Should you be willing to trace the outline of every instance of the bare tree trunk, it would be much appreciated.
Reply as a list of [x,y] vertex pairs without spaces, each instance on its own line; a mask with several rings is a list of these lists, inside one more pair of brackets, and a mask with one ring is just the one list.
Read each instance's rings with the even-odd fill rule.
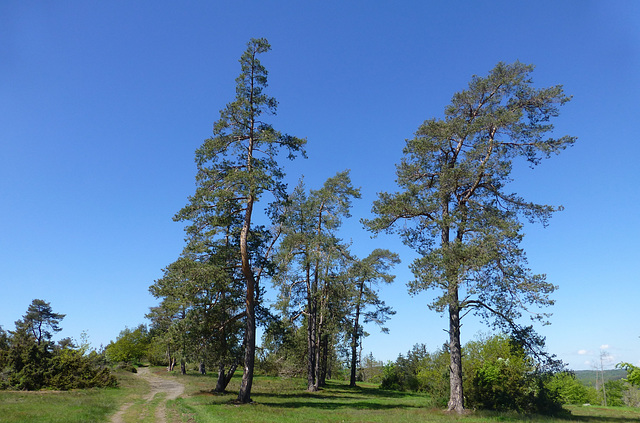
[[323,334],[321,342],[321,363],[319,376],[319,386],[326,386],[326,381],[328,370],[327,372],[328,364],[328,354],[329,350],[328,345],[329,341],[329,337],[327,334]]
[[182,359],[180,365],[181,373],[182,375],[186,375],[186,363],[184,359]]
[[322,359],[321,354],[321,339],[323,331],[323,316],[321,312],[319,318],[318,327],[316,333],[315,344],[316,342],[315,360],[314,379],[315,377],[314,391],[318,391],[321,384],[320,371]]
[[357,359],[357,340],[358,338],[357,333],[358,329],[358,325],[357,321],[359,313],[359,308],[357,308],[356,313],[356,321],[353,328],[351,344],[351,361],[350,382],[349,387],[356,387],[356,381]]
[[176,361],[175,357],[173,357],[171,351],[171,347],[169,346],[167,346],[167,350],[168,366],[168,370],[169,372],[173,371],[174,367],[175,367]]
[[237,364],[233,364],[230,368],[228,372],[225,373],[225,366],[224,361],[221,361],[219,365],[218,377],[217,380],[216,387],[214,391],[220,393],[225,392],[226,388],[230,382],[237,368]]
[[307,295],[307,308],[308,312],[307,321],[307,340],[308,346],[307,369],[307,391],[316,391],[315,384],[316,380],[315,376],[316,358],[316,317],[316,306],[313,285],[311,281],[310,264],[306,264],[306,271]]
[[359,295],[358,300],[356,304],[356,311],[354,319],[354,324],[352,333],[351,346],[351,368],[350,383],[350,387],[356,387],[356,378],[357,356],[357,350],[359,334],[358,327],[359,329],[360,303],[364,287],[364,283],[362,282],[359,287]]
[[449,320],[450,326],[449,330],[450,338],[450,398],[448,404],[448,411],[454,411],[460,414],[464,412],[464,402],[462,378],[461,343],[460,338],[460,312],[458,298],[457,283],[450,287]]
[[238,396],[237,401],[241,403],[247,403],[251,402],[251,391],[253,378],[255,359],[256,332],[255,309],[255,303],[256,281],[249,261],[248,240],[254,199],[251,194],[247,203],[245,218],[240,238],[241,265],[243,274],[246,281],[246,297],[245,301],[246,311],[245,352],[244,361],[244,370],[240,390]]
[[255,326],[255,312],[253,308],[248,306],[247,311],[246,341],[244,361],[244,368],[240,391],[238,397],[238,402],[244,403],[248,403],[252,401],[250,397],[252,385],[255,360],[255,345],[256,341]]

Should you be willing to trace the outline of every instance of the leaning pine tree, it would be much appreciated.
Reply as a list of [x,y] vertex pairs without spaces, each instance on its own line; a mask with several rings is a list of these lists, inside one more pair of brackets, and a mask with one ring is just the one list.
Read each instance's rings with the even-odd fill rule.
[[[420,126],[413,139],[407,140],[403,158],[397,168],[397,181],[401,191],[394,193],[381,193],[372,208],[377,217],[364,223],[375,232],[397,230],[405,243],[415,249],[421,255],[410,265],[415,279],[408,284],[411,293],[433,289],[441,292],[430,305],[433,310],[449,313],[450,389],[449,411],[463,412],[462,368],[460,334],[460,319],[470,311],[522,334],[532,333],[515,322],[529,306],[539,307],[554,304],[549,297],[556,287],[547,282],[545,276],[532,274],[528,268],[525,254],[519,245],[523,237],[520,217],[545,224],[557,208],[528,202],[516,194],[507,192],[513,160],[524,157],[533,167],[553,153],[557,153],[576,142],[574,137],[566,136],[556,139],[547,136],[553,129],[550,119],[558,115],[558,108],[569,100],[561,86],[535,89],[529,76],[534,67],[517,62],[512,64],[499,63],[485,78],[474,76],[467,89],[454,95],[451,104],[446,108],[444,119],[429,119]],[[532,316],[543,320],[547,315],[530,310]]]
[[244,370],[238,400],[241,404],[250,402],[254,368],[256,339],[256,307],[258,298],[260,277],[263,273],[265,258],[271,251],[268,245],[264,247],[265,231],[253,224],[254,208],[265,193],[272,193],[277,202],[285,198],[285,187],[282,181],[284,174],[276,161],[282,148],[286,150],[291,160],[298,151],[304,155],[303,148],[306,140],[282,134],[263,120],[263,116],[276,114],[277,101],[264,93],[267,83],[267,71],[256,56],[271,50],[267,39],[251,39],[240,59],[241,72],[236,81],[236,99],[220,111],[220,119],[214,124],[213,137],[207,139],[197,151],[195,159],[198,167],[196,192],[186,207],[177,214],[176,219],[193,221],[194,227],[207,228],[202,235],[214,239],[227,236],[230,219],[229,213],[238,214],[242,222],[237,241],[238,248],[237,265],[244,279],[246,288],[244,317],[246,321],[245,339]]

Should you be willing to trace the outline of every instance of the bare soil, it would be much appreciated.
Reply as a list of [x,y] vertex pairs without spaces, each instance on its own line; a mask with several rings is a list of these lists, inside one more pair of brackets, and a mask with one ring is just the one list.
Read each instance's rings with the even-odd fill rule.
[[[138,371],[137,376],[145,380],[150,385],[150,392],[143,397],[147,403],[151,402],[157,394],[163,393],[166,394],[155,410],[155,423],[167,423],[166,412],[166,401],[178,398],[184,391],[184,385],[172,380],[162,378],[151,373],[149,368],[142,367],[137,369]],[[133,403],[125,403],[121,407],[112,418],[111,423],[126,423],[124,416],[127,410]]]

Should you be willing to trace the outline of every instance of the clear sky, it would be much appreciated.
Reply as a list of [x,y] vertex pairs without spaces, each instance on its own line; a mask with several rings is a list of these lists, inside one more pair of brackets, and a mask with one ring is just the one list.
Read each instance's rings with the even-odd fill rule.
[[[512,189],[531,201],[564,206],[546,228],[528,224],[524,244],[532,270],[559,285],[551,325],[537,328],[547,339],[548,349],[576,369],[590,369],[602,348],[610,354],[610,366],[622,360],[640,364],[639,214],[640,192],[638,181],[640,81],[640,2],[634,1],[315,1],[189,1],[27,2],[8,0],[0,3],[0,325],[11,330],[35,297],[50,301],[55,312],[66,313],[61,334],[78,339],[84,329],[95,346],[112,341],[125,326],[137,326],[155,301],[147,291],[164,267],[177,258],[184,244],[182,225],[171,220],[195,189],[193,151],[208,137],[219,110],[233,99],[239,59],[250,37],[267,37],[274,50],[261,58],[269,72],[269,93],[281,102],[273,124],[278,130],[308,139],[308,159],[285,164],[291,187],[303,173],[308,187],[315,188],[338,171],[351,168],[353,183],[364,191],[341,235],[353,241],[355,253],[363,257],[376,247],[390,248],[403,256],[395,284],[382,290],[381,295],[396,311],[387,336],[370,326],[363,350],[386,362],[421,342],[433,351],[447,340],[446,319],[426,308],[432,293],[409,297],[405,286],[413,253],[391,236],[372,239],[357,221],[369,215],[377,192],[394,190],[395,171],[404,143],[426,118],[441,117],[454,92],[464,89],[473,74],[484,75],[499,61],[535,64],[534,83],[539,87],[560,84],[574,97],[555,122],[557,135],[578,136],[577,145],[532,170],[518,162]],[[488,329],[470,315],[463,320],[463,342]]]

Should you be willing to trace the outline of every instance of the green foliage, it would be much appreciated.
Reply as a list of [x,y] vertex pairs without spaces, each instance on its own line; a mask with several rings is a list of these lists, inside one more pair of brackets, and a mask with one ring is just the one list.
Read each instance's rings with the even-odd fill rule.
[[24,317],[16,323],[16,330],[8,334],[0,329],[0,389],[37,390],[47,388],[62,390],[116,386],[117,382],[106,366],[103,355],[88,349],[88,344],[77,348],[68,337],[56,344],[51,341],[52,333],[60,331],[59,323],[65,315],[53,313],[49,304],[41,300],[34,300]]
[[[276,114],[277,101],[265,93],[268,72],[257,57],[272,48],[265,38],[250,40],[240,59],[241,73],[236,79],[235,98],[220,111],[220,118],[213,124],[213,136],[205,140],[194,154],[198,170],[196,177],[197,189],[187,205],[175,215],[174,220],[191,222],[186,228],[188,243],[183,256],[197,255],[196,261],[205,262],[207,256],[216,262],[216,268],[229,283],[243,282],[244,294],[242,298],[236,295],[236,290],[231,288],[225,291],[235,300],[240,299],[245,308],[242,314],[236,314],[232,319],[244,318],[245,329],[242,335],[244,350],[244,379],[238,398],[241,403],[249,402],[254,368],[256,339],[256,311],[260,304],[261,291],[260,286],[261,277],[271,271],[270,257],[276,236],[267,229],[252,222],[255,207],[267,193],[273,195],[274,205],[264,209],[276,223],[279,219],[277,206],[286,200],[286,186],[283,182],[284,173],[278,162],[283,152],[292,160],[298,152],[304,155],[305,140],[276,131],[263,117]],[[220,353],[220,366],[230,359],[235,361],[232,342],[227,343],[227,335],[237,337],[240,333],[234,328],[228,331],[219,331],[218,353],[229,348],[231,359]],[[210,328],[200,333],[211,333]]]
[[583,384],[587,386],[594,386],[599,383],[604,378],[605,381],[612,380],[624,379],[627,373],[624,369],[613,369],[609,370],[582,370],[574,371],[577,380]]
[[263,334],[261,347],[259,353],[257,365],[259,371],[263,374],[271,376],[292,377],[300,377],[304,375],[306,371],[307,361],[307,334],[306,327],[296,327],[290,322],[278,319],[270,322]]
[[22,331],[29,333],[36,341],[39,346],[43,341],[48,341],[52,338],[53,332],[58,332],[62,329],[58,325],[66,315],[53,312],[50,304],[40,299],[34,299],[28,308],[27,312],[22,319],[16,322],[16,329]]
[[[534,362],[521,346],[508,337],[499,335],[468,342],[463,348],[463,363],[465,370],[464,389],[468,406],[479,409],[531,413],[552,414],[559,411],[562,404],[558,380],[554,386],[550,375],[537,372]],[[400,355],[397,360],[384,366],[384,375],[381,385],[383,389],[405,390],[426,392],[433,397],[435,403],[442,405],[447,404],[449,389],[449,354],[446,347],[433,353],[427,353],[425,345],[417,345],[404,356]]]
[[23,390],[37,390],[46,387],[50,368],[50,364],[53,354],[51,350],[51,346],[48,342],[38,345],[33,338],[26,338],[22,336],[24,333],[18,331],[12,338],[11,346],[8,352],[9,358],[8,362],[7,385],[13,388]]
[[135,363],[141,362],[147,355],[150,342],[150,337],[147,329],[145,325],[141,324],[135,329],[126,328],[122,330],[116,340],[109,343],[105,350],[105,356],[110,363],[115,364],[120,362]]
[[347,246],[337,236],[337,230],[341,227],[344,217],[348,219],[352,200],[360,197],[360,190],[352,186],[349,171],[343,171],[326,180],[321,189],[307,191],[302,180],[289,197],[281,216],[282,240],[276,258],[277,268],[273,280],[275,286],[279,288],[279,300],[277,305],[286,320],[299,327],[305,327],[307,331],[307,373],[309,390],[316,390],[322,385],[329,370],[328,365],[335,352],[333,340],[340,331],[349,309],[358,309],[358,301],[353,298],[354,293],[348,285],[346,271],[350,255]]
[[416,344],[404,357],[401,353],[395,363],[388,362],[384,367],[381,388],[385,389],[417,391],[428,393],[438,405],[442,406],[446,405],[449,386],[449,354],[445,347],[433,353],[427,352],[425,344]]
[[636,386],[640,386],[640,367],[635,366],[629,363],[619,363],[615,366],[618,368],[625,369],[627,372],[627,376],[626,380],[632,385]]
[[189,242],[182,257],[164,269],[164,275],[149,288],[154,297],[161,299],[160,306],[152,308],[148,316],[153,323],[148,356],[151,364],[166,365],[170,360],[177,359],[201,363],[210,368],[217,366],[222,360],[230,364],[241,362],[241,352],[239,346],[242,341],[243,327],[241,319],[243,305],[243,281],[237,270],[236,261],[237,248],[227,242],[216,242],[209,240],[206,246],[195,241]]
[[383,378],[383,369],[384,363],[381,361],[377,361],[373,355],[373,353],[369,353],[369,354],[362,358],[362,359],[359,371],[359,380],[370,383],[381,383]]
[[94,351],[84,354],[79,350],[66,348],[61,350],[53,356],[50,365],[50,370],[52,374],[47,384],[50,387],[61,390],[78,389],[82,389],[94,387],[117,387],[117,379],[109,370],[105,365],[104,357]]
[[611,380],[605,382],[605,390],[607,397],[607,406],[624,406],[625,404],[624,399],[625,393],[628,389],[628,388],[623,380]]
[[429,307],[438,312],[448,311],[451,361],[451,398],[448,409],[462,412],[464,396],[462,386],[463,369],[460,348],[460,319],[471,312],[502,327],[505,331],[520,330],[517,321],[525,310],[531,311],[534,318],[545,321],[547,314],[533,312],[530,307],[542,307],[554,304],[549,295],[556,289],[543,275],[531,274],[525,253],[520,246],[523,238],[521,218],[546,223],[556,208],[529,202],[508,190],[513,164],[518,159],[525,159],[532,167],[552,154],[557,154],[575,142],[575,138],[567,136],[556,139],[546,136],[554,130],[549,121],[559,113],[559,106],[570,100],[560,86],[539,89],[533,88],[530,76],[533,66],[516,62],[512,64],[498,63],[486,77],[473,76],[467,89],[455,94],[445,110],[443,119],[428,119],[419,127],[413,139],[407,140],[397,172],[398,193],[380,193],[372,208],[377,218],[363,221],[374,232],[398,232],[403,242],[417,251],[419,255],[410,266],[415,278],[407,284],[411,294],[426,290],[438,291]]
[[573,373],[569,372],[559,372],[554,375],[549,382],[548,386],[550,390],[557,392],[561,401],[565,404],[594,404],[598,403],[598,393],[594,387],[585,385],[579,381]]
[[117,364],[116,363],[115,369],[120,370],[127,372],[133,373],[137,373],[137,369],[133,364],[126,362],[121,362]]
[[562,402],[557,390],[551,389],[549,383],[552,378],[551,374],[540,372],[533,358],[516,338],[510,338],[503,335],[499,335],[467,343],[463,349],[465,373],[469,375],[464,381],[465,392],[468,400],[468,405],[482,409],[505,411],[509,410],[525,413],[554,414],[560,412]]

